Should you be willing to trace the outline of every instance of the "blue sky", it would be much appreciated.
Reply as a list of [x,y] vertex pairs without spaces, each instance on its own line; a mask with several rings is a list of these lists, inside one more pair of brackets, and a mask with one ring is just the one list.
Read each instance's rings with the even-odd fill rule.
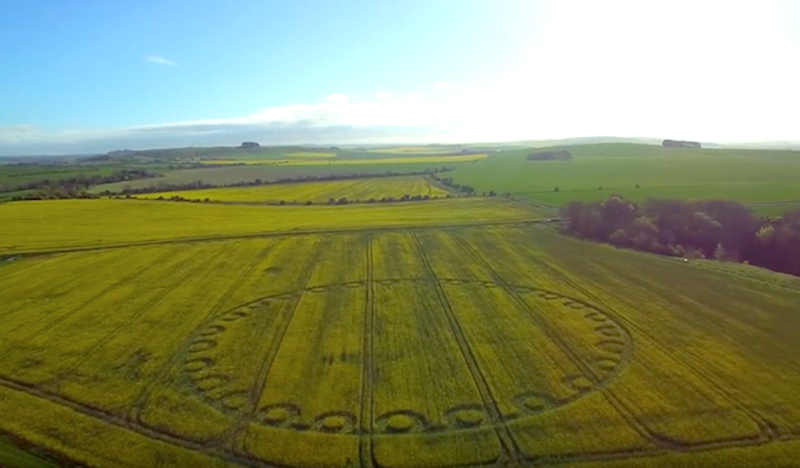
[[192,144],[235,144],[245,138],[270,143],[404,142],[537,139],[600,135],[669,137],[721,141],[800,140],[793,114],[800,105],[796,83],[800,81],[800,6],[791,0],[741,2],[723,1],[524,0],[284,1],[87,1],[3,0],[0,11],[0,155],[106,151],[123,147],[184,146]]

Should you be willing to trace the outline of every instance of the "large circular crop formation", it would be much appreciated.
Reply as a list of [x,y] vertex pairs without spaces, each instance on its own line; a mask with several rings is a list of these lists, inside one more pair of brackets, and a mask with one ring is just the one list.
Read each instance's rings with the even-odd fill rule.
[[465,279],[392,279],[331,284],[259,298],[210,316],[184,344],[172,379],[149,394],[135,422],[171,441],[255,465],[310,466],[353,466],[470,465],[501,462],[514,457],[517,435],[568,418],[568,411],[608,384],[626,364],[632,347],[630,335],[612,312],[562,293],[540,289],[534,286]]

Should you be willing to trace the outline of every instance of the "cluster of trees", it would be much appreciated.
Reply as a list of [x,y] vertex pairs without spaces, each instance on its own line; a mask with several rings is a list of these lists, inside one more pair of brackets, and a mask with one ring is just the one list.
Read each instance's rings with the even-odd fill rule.
[[[436,196],[432,197],[425,195],[410,195],[406,194],[399,198],[391,197],[383,197],[379,199],[371,198],[365,201],[358,199],[353,200],[343,197],[337,199],[332,197],[327,200],[327,205],[344,205],[354,203],[389,203],[415,201],[426,201],[437,198]],[[174,201],[198,203],[223,203],[217,200],[212,200],[208,198],[200,199],[192,199],[181,196],[174,195],[169,197],[157,197],[156,200],[163,201]],[[288,205],[314,205],[313,201],[309,200],[301,203],[296,201],[277,200],[279,201],[253,202],[237,202],[235,203],[248,204]],[[135,198],[130,195],[120,196],[118,195],[114,198]]]
[[[154,186],[138,188],[124,188],[120,194],[125,195],[145,194],[172,191],[183,191],[213,188],[253,186],[324,181],[370,178],[405,176],[410,175],[432,175],[441,172],[451,171],[455,168],[443,167],[431,170],[397,173],[390,171],[383,173],[361,174],[354,173],[346,174],[306,175],[293,178],[282,178],[272,181],[265,181],[258,178],[252,181],[245,181],[226,184],[213,184],[197,181],[186,183],[160,183]],[[105,191],[101,194],[107,196],[113,195],[111,191]]]
[[[160,182],[157,184],[152,186],[137,188],[125,187],[120,193],[124,195],[144,194],[171,191],[177,191],[194,190],[214,188],[218,186],[200,181],[192,181],[194,182],[182,183],[172,183]],[[116,193],[105,189],[105,191],[99,193],[104,196],[110,196]]]
[[[365,201],[367,203],[392,203],[396,202],[419,201],[427,201],[431,199],[431,197],[427,195],[414,195],[404,194],[401,198],[387,197],[383,197],[379,199],[371,198]],[[337,199],[329,198],[328,204],[337,204],[360,203],[362,200],[349,200],[345,197]]]
[[662,143],[662,147],[667,147],[690,148],[701,148],[701,144],[699,142],[691,141],[675,140],[665,139]]
[[624,247],[666,255],[694,258],[712,258],[720,260],[746,262],[778,271],[800,275],[800,210],[788,212],[780,219],[759,218],[741,204],[723,200],[703,201],[651,200],[638,204],[613,195],[603,202],[588,203],[572,202],[562,210],[564,230],[575,235]]
[[57,188],[84,190],[88,189],[92,186],[109,183],[134,180],[148,178],[160,177],[160,174],[151,173],[145,170],[122,170],[108,175],[91,174],[93,175],[80,174],[68,178],[50,179],[46,178],[29,182],[21,183],[10,186],[6,186],[0,187],[0,192],[5,192],[29,190],[49,190]]
[[470,186],[456,183],[452,177],[446,177],[442,178],[435,174],[431,174],[431,177],[443,185],[455,191],[463,193],[467,195],[471,196],[475,194],[475,189]]
[[77,175],[73,177],[52,180],[44,179],[18,184],[11,188],[0,188],[0,191],[34,191],[30,193],[13,197],[12,201],[78,198],[96,198],[97,196],[86,192],[89,188],[95,185],[148,178],[161,176],[144,170],[123,170],[107,175]]
[[14,201],[39,200],[72,199],[77,198],[84,199],[99,198],[99,195],[89,193],[84,190],[79,190],[73,187],[66,188],[62,187],[54,187],[27,194],[14,196],[9,200]]

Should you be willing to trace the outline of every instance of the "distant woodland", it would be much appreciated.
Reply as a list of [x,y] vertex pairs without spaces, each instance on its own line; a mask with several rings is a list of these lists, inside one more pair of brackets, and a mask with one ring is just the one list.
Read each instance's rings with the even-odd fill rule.
[[667,139],[662,142],[662,146],[665,147],[691,148],[701,148],[701,144],[698,142],[691,141],[673,140]]
[[719,200],[709,201],[687,201],[651,199],[639,204],[629,201],[617,196],[613,196],[602,202],[589,203],[573,202],[563,208],[564,230],[574,235],[615,245],[659,254],[692,258],[710,258],[726,261],[745,262],[781,272],[800,275],[800,210],[786,212],[780,219],[758,218],[744,206],[735,202]]
[[117,182],[159,177],[161,175],[144,170],[123,170],[107,175],[88,175],[80,174],[73,177],[58,179],[43,179],[19,184],[6,190],[10,191],[30,191],[30,193],[13,197],[13,201],[26,200],[65,199],[70,198],[96,198],[97,196],[86,192],[91,186]]

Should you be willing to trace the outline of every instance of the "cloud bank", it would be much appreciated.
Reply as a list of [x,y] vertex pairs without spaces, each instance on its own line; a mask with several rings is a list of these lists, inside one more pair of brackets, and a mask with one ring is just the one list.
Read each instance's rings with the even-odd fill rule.
[[267,108],[238,118],[169,122],[109,130],[49,131],[28,125],[0,127],[0,155],[88,153],[105,152],[117,149],[201,145],[234,145],[246,140],[256,140],[263,144],[343,144],[439,141],[463,138],[456,131],[470,120],[463,118],[463,108],[435,100],[424,100],[411,95],[400,98],[384,93],[379,97],[366,100],[356,100],[342,94],[333,94],[316,104],[300,104]]
[[211,145],[238,145],[241,141],[254,140],[264,145],[289,144],[354,144],[507,141],[531,139],[553,139],[605,135],[687,139],[709,142],[734,142],[776,140],[797,140],[793,120],[784,118],[787,99],[740,99],[727,104],[726,89],[701,88],[702,96],[693,99],[666,88],[656,93],[624,99],[625,91],[633,85],[627,81],[615,82],[576,72],[577,68],[565,63],[559,72],[521,71],[500,77],[497,84],[482,87],[450,86],[445,90],[422,93],[374,93],[369,97],[353,97],[335,92],[317,103],[269,107],[237,118],[168,122],[107,130],[48,131],[29,125],[0,126],[0,155],[101,153],[113,150]]

